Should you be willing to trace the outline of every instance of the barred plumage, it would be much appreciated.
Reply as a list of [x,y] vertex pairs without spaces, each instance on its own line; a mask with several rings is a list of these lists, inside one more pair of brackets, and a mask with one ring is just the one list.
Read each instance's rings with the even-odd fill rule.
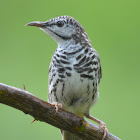
[[[98,120],[99,119],[94,118],[89,115],[90,108],[95,104],[98,98],[99,94],[98,89],[100,80],[102,76],[101,65],[98,53],[93,47],[92,49],[91,43],[84,29],[80,24],[80,23],[73,18],[68,16],[62,16],[51,19],[45,22],[32,22],[27,25],[40,27],[41,29],[49,35],[58,43],[58,47],[55,52],[52,58],[49,69],[49,92],[48,99],[51,104],[56,103],[61,104],[63,109],[67,111],[71,112],[79,116],[85,116],[92,119],[98,123],[103,127],[105,131],[104,138],[105,138],[107,130],[106,126],[103,122]],[[68,132],[62,131],[63,140],[78,140],[79,138],[73,135]]]
[[[49,89],[49,101],[50,103],[55,102],[61,103],[64,110],[66,110],[74,113],[81,116],[84,116],[84,112],[85,114],[95,102],[98,96],[98,89],[99,79],[101,78],[100,74],[98,74],[101,67],[99,57],[96,51],[91,47],[82,47],[82,49],[80,49],[81,47],[82,46],[78,45],[74,47],[78,48],[74,51],[68,47],[67,46],[67,50],[61,49],[57,49],[52,58],[52,61],[50,65],[49,76],[49,84],[50,82]],[[97,87],[93,86],[93,82],[94,83]],[[83,91],[79,90],[83,87]],[[67,67],[71,67],[68,70]],[[65,101],[66,98],[70,98],[66,100]],[[75,52],[76,53],[71,53],[71,52]],[[87,95],[86,93],[88,93],[88,97]],[[94,55],[94,60],[93,58]]]

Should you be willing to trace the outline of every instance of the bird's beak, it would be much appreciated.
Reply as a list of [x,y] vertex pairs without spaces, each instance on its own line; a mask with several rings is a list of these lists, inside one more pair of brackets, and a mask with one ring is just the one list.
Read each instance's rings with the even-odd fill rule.
[[35,21],[33,22],[28,23],[24,26],[33,26],[43,28],[44,28],[48,25],[44,22],[41,22]]

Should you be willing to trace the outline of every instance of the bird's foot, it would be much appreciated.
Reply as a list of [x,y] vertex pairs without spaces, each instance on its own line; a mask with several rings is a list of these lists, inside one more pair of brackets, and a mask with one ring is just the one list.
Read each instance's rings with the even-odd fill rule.
[[105,123],[101,121],[96,118],[91,116],[87,113],[88,114],[85,114],[86,117],[94,121],[99,124],[99,130],[103,129],[104,131],[103,137],[102,140],[104,140],[107,135],[108,131],[108,130]]
[[62,104],[57,102],[52,102],[54,103],[50,103],[55,107],[56,111],[57,112],[59,108],[62,108]]
[[108,130],[105,123],[101,121],[100,122],[99,127],[100,131],[102,128],[104,130],[104,134],[102,140],[104,140],[108,132]]

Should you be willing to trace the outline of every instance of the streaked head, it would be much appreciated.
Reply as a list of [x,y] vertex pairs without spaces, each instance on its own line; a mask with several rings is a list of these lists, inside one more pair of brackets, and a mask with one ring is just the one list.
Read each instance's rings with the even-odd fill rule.
[[79,41],[85,38],[88,39],[88,37],[84,29],[80,24],[80,23],[73,18],[69,16],[59,16],[61,17],[57,17],[44,22],[40,22],[36,21],[28,23],[26,26],[35,26],[40,28],[50,36],[59,44],[62,42],[67,41],[73,39],[74,39],[74,41],[78,43],[78,41]]

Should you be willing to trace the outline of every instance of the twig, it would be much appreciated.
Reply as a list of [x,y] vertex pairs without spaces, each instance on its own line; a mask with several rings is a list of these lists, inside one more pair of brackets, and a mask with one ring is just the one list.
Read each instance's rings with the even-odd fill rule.
[[[23,90],[10,86],[0,83],[0,103],[2,103],[22,111],[26,114],[28,114],[34,117],[36,121],[37,120],[42,121],[50,124],[56,127],[70,132],[80,137],[84,140],[101,140],[103,136],[103,130],[99,130],[98,126],[95,125],[89,122],[84,119],[73,114],[59,109],[57,113],[56,112],[54,107],[50,104],[44,101],[28,92],[24,90]],[[110,133],[108,133],[106,139],[107,140],[120,140],[120,139]]]

